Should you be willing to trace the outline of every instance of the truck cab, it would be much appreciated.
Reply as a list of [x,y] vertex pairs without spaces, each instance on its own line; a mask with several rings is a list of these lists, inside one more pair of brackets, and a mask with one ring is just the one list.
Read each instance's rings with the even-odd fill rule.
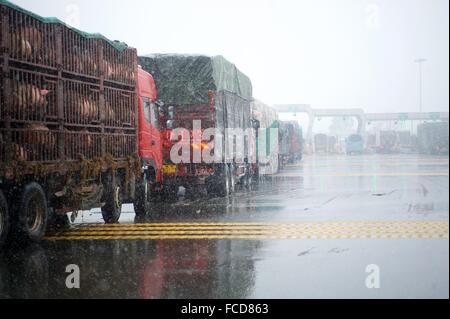
[[158,184],[162,182],[161,168],[163,163],[162,147],[161,126],[160,119],[161,105],[157,98],[157,89],[152,75],[145,71],[139,67],[138,72],[138,123],[139,131],[138,135],[139,155],[142,161],[144,169],[148,170],[154,179]]
[[152,200],[155,196],[162,188],[163,178],[161,171],[163,161],[162,138],[160,120],[160,114],[164,111],[162,103],[158,101],[158,97],[155,82],[151,74],[138,67],[137,95],[138,103],[138,153],[141,165],[141,173],[136,180],[134,208],[137,218],[145,218],[146,214],[150,211]]

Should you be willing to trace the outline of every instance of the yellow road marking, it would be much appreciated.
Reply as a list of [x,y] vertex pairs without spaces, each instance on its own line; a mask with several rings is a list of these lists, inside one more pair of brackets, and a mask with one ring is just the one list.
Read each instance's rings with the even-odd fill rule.
[[65,240],[155,240],[178,239],[307,239],[311,238],[324,239],[333,239],[400,238],[448,238],[449,228],[449,221],[360,221],[318,222],[295,222],[289,223],[283,222],[225,223],[166,223],[127,225],[89,225],[65,231],[61,233],[47,237],[46,240],[54,241]]
[[205,235],[167,236],[96,236],[48,237],[45,239],[48,241],[86,241],[93,240],[98,241],[121,240],[239,240],[267,240],[306,239],[449,239],[448,233],[435,233],[433,234],[381,234],[369,235],[365,234],[357,235],[338,235],[334,234],[326,235],[305,235],[291,236],[287,235],[283,236],[262,236],[256,235],[252,236],[246,235],[211,235],[203,236]]
[[439,224],[448,225],[449,221],[436,220],[424,221],[417,220],[405,221],[385,220],[387,221],[360,221],[357,220],[353,221],[287,221],[283,222],[279,221],[269,222],[271,221],[263,222],[265,221],[257,222],[196,222],[198,223],[190,222],[157,223],[146,223],[124,224],[110,224],[106,225],[101,223],[91,224],[81,224],[79,228],[86,227],[130,227],[130,226],[137,227],[150,227],[157,226],[155,227],[167,226],[171,227],[176,226],[188,227],[193,226],[268,226],[277,226],[318,225],[322,226],[325,225],[379,225],[433,225]]
[[150,230],[144,231],[134,231],[120,232],[108,231],[86,232],[72,233],[74,232],[65,233],[61,233],[60,236],[66,236],[66,234],[70,236],[98,236],[109,235],[113,236],[134,235],[149,235],[153,234],[164,235],[173,235],[198,234],[207,235],[224,234],[228,235],[237,234],[244,234],[248,235],[257,234],[262,234],[264,235],[273,234],[345,234],[356,233],[354,234],[391,233],[435,233],[440,232],[444,233],[449,231],[448,230],[442,229],[439,231],[431,229],[394,229],[386,230],[388,229],[372,230],[363,229],[353,230],[344,229],[340,230],[303,230],[295,231],[273,230],[231,230],[209,231],[190,231],[186,230],[168,231],[167,230],[161,231]]
[[354,227],[345,227],[323,228],[315,227],[293,228],[272,228],[268,227],[262,228],[234,227],[222,228],[216,228],[127,228],[113,229],[109,228],[103,229],[94,229],[72,230],[66,231],[62,233],[88,233],[111,232],[165,232],[179,232],[183,231],[196,232],[208,232],[216,231],[214,232],[231,231],[274,231],[272,232],[281,231],[321,231],[325,229],[332,229],[338,231],[340,230],[345,231],[365,231],[388,230],[406,230],[411,231],[424,229],[428,229],[432,231],[444,231],[448,230],[448,227],[425,227],[421,228],[417,227],[402,228],[388,227],[366,227],[362,228]]
[[261,230],[280,229],[299,230],[328,229],[326,228],[337,229],[345,229],[349,230],[358,229],[398,229],[400,226],[403,229],[421,229],[425,228],[434,229],[448,229],[448,223],[437,223],[435,224],[394,224],[386,225],[378,224],[342,225],[335,224],[335,225],[304,224],[292,225],[250,225],[246,226],[242,225],[236,225],[210,226],[206,225],[202,226],[192,226],[188,225],[182,226],[165,226],[161,227],[157,226],[139,226],[135,227],[132,225],[124,225],[121,227],[111,227],[108,225],[101,227],[82,227],[65,231],[67,232],[76,232],[99,231],[115,231],[119,230],[124,231],[142,231],[146,230],[159,231],[170,230],[174,231],[181,230],[199,231],[212,230]]

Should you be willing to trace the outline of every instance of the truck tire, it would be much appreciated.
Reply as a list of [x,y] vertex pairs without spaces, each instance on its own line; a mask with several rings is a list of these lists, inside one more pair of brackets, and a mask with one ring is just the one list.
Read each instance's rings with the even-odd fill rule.
[[14,238],[21,242],[40,242],[44,236],[47,228],[48,214],[47,198],[43,189],[38,183],[32,182],[25,186],[19,200],[19,204],[15,212],[15,221],[13,226]]
[[151,208],[152,194],[152,187],[145,174],[141,180],[139,180],[136,186],[136,198],[134,202],[134,208],[136,217],[140,218],[144,218],[147,214]]
[[9,220],[9,212],[7,202],[5,196],[4,196],[2,191],[0,189],[0,248],[4,244],[9,233],[9,225],[10,227]]
[[121,215],[122,207],[122,197],[120,185],[113,178],[108,185],[105,185],[105,194],[104,199],[105,205],[101,209],[104,220],[106,224],[113,224],[118,223]]

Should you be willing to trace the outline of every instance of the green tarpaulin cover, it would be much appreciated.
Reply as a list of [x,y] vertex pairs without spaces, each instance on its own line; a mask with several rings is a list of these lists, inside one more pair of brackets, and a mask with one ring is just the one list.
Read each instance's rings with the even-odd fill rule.
[[124,43],[116,41],[111,41],[101,34],[97,33],[89,33],[81,31],[75,28],[68,25],[62,21],[56,18],[50,17],[42,17],[34,13],[24,9],[6,0],[0,0],[0,5],[5,6],[23,13],[30,16],[39,21],[43,23],[53,24],[57,24],[62,25],[68,28],[82,36],[86,38],[102,39],[108,43],[116,49],[122,51],[129,47]]
[[234,65],[221,56],[212,57],[201,55],[156,54],[139,58],[141,66],[154,77],[158,91],[159,97],[167,104],[183,105],[204,104],[209,102],[208,91],[232,93],[245,100],[252,101],[252,85],[250,79],[244,74]]

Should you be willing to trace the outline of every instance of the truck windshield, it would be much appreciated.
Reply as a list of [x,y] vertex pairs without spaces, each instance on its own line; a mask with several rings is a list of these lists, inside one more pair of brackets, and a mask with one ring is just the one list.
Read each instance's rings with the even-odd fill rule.
[[143,106],[144,116],[147,122],[151,123],[151,104],[149,98],[145,97],[142,97],[143,102]]
[[144,114],[146,121],[152,124],[153,127],[158,128],[159,128],[158,112],[158,108],[156,104],[151,102],[149,98],[145,97],[142,97]]
[[151,122],[153,127],[158,128],[159,128],[158,111],[158,107],[155,103],[151,103],[150,105],[151,113]]

